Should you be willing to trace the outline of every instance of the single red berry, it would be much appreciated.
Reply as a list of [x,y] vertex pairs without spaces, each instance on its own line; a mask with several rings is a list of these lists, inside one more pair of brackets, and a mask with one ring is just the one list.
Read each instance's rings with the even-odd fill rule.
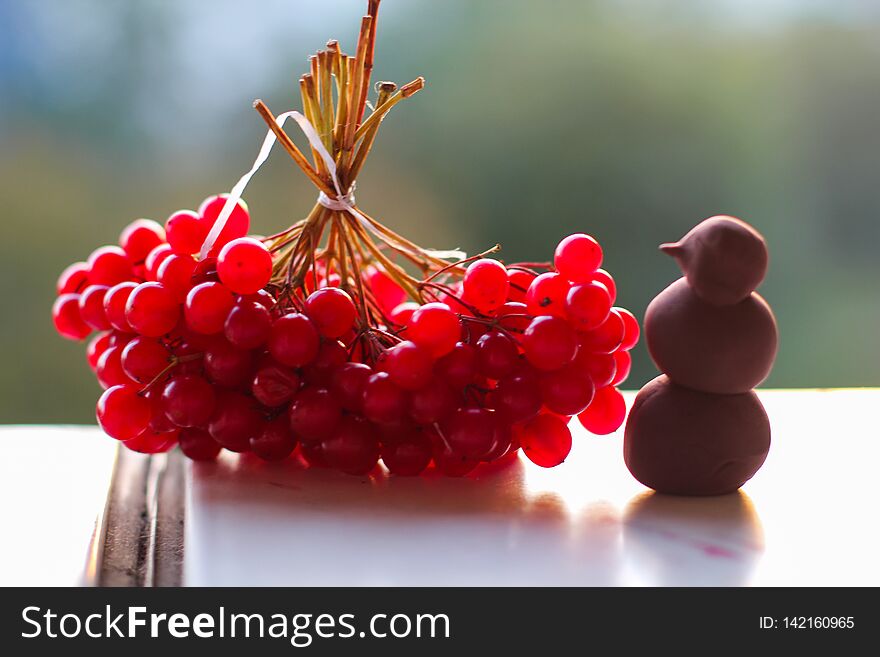
[[615,387],[607,386],[596,391],[594,398],[589,407],[578,415],[581,425],[593,434],[602,435],[613,433],[622,425],[626,415],[626,403],[621,393]]
[[268,344],[269,351],[274,359],[283,364],[292,367],[300,367],[308,364],[316,358],[319,348],[319,335],[313,323],[304,315],[297,313],[290,313],[277,319],[273,325]]
[[405,440],[382,443],[381,456],[383,463],[390,473],[399,476],[416,476],[425,470],[431,462],[433,449],[431,441],[422,431],[416,431],[406,436]]
[[188,210],[181,210],[174,213],[166,220],[165,229],[168,243],[175,253],[182,255],[190,255],[199,252],[207,236],[210,226],[195,212]]
[[146,398],[138,394],[137,388],[133,385],[118,385],[106,389],[97,402],[96,411],[97,420],[102,429],[110,436],[119,440],[128,440],[134,438],[146,430],[149,424],[151,412],[150,403]]
[[321,335],[328,338],[338,338],[348,331],[355,321],[356,311],[354,304],[350,296],[344,291],[338,288],[322,288],[310,294],[305,303],[305,312],[315,325]]
[[87,361],[92,370],[96,370],[98,361],[103,354],[111,345],[112,339],[112,335],[110,331],[105,331],[95,335],[88,343],[86,353],[87,357]]
[[265,344],[271,334],[272,324],[271,314],[263,304],[245,299],[240,299],[231,309],[225,321],[224,328],[224,335],[229,342],[241,349],[254,349]]
[[570,416],[577,414],[587,408],[591,401],[595,392],[593,383],[588,373],[581,370],[575,366],[571,365],[561,369],[544,373],[541,378],[541,389],[543,404],[551,411],[559,415]]
[[168,419],[178,427],[202,427],[206,425],[217,407],[217,400],[215,396],[214,389],[204,378],[194,375],[183,375],[172,378],[164,387],[162,394],[162,407]]
[[276,300],[268,290],[258,290],[256,293],[248,295],[244,295],[239,298],[239,301],[246,302],[244,301],[254,302],[264,306],[267,310],[272,311],[276,304]]
[[342,408],[338,401],[326,388],[306,387],[298,392],[291,405],[289,412],[289,424],[291,429],[296,436],[309,440],[316,440],[324,438],[331,434],[342,418]]
[[107,348],[97,361],[95,373],[98,381],[102,388],[106,389],[118,385],[130,385],[136,382],[125,372],[122,365],[121,358],[125,346],[112,346]]
[[611,275],[605,269],[597,269],[592,275],[592,281],[600,283],[608,290],[612,303],[613,304],[615,302],[617,294],[617,289],[615,281]]
[[616,309],[612,309],[605,321],[593,330],[579,334],[579,348],[590,353],[600,353],[609,354],[620,348],[624,338],[625,326],[621,315]]
[[370,376],[364,384],[362,406],[364,416],[371,421],[381,424],[392,424],[399,421],[406,416],[409,402],[405,391],[394,383],[387,372],[376,372]]
[[331,380],[331,390],[344,409],[351,412],[361,412],[362,408],[364,387],[368,378],[374,373],[368,365],[362,363],[348,362],[336,369]]
[[186,428],[181,430],[178,438],[181,451],[190,459],[194,461],[214,461],[222,448],[210,435],[206,430],[197,428]]
[[253,398],[231,391],[226,391],[217,396],[216,409],[208,424],[208,432],[221,446],[231,451],[242,453],[250,450],[250,440],[259,434],[264,423],[264,419],[256,402]]
[[80,294],[65,293],[57,297],[52,309],[53,322],[57,332],[63,337],[72,340],[82,340],[92,332],[92,328],[84,322],[81,316],[79,304]]
[[558,245],[555,252],[554,263],[557,270],[563,277],[574,283],[585,283],[590,281],[594,272],[599,268],[602,262],[602,250],[598,242],[591,236],[581,233],[577,233],[564,238]]
[[148,427],[146,430],[134,438],[124,441],[123,444],[128,450],[146,454],[155,454],[164,453],[171,450],[178,444],[179,430],[175,429],[169,432],[157,432]]
[[445,476],[452,477],[462,477],[471,473],[480,463],[480,459],[467,457],[457,452],[445,448],[442,444],[434,444],[433,461],[436,469]]
[[121,365],[126,374],[133,380],[143,384],[149,383],[168,367],[170,361],[168,351],[157,339],[141,336],[137,336],[128,343],[121,352]]
[[490,411],[480,408],[465,408],[457,410],[442,424],[442,431],[448,443],[448,447],[455,453],[467,458],[480,459],[492,448],[494,440],[494,422],[493,415]]
[[535,273],[521,269],[512,268],[508,268],[508,279],[509,283],[508,300],[513,302],[526,303],[526,293],[532,282],[537,276]]
[[574,331],[567,322],[556,317],[541,316],[534,318],[524,334],[522,343],[525,355],[529,362],[536,368],[543,371],[551,371],[568,365],[574,359],[578,349],[577,337]]
[[483,258],[473,262],[467,267],[463,281],[463,299],[483,313],[490,313],[501,306],[507,300],[509,288],[509,282],[507,270],[498,260]]
[[157,385],[142,391],[142,394],[149,400],[151,409],[151,417],[149,425],[149,429],[155,433],[168,433],[179,429],[176,425],[167,418],[164,411],[164,405],[162,399],[163,386]]
[[525,370],[500,379],[496,388],[491,395],[493,406],[498,414],[512,423],[528,420],[536,416],[542,407],[542,400],[538,377],[534,370]]
[[493,417],[493,422],[494,428],[492,446],[488,452],[483,456],[482,461],[489,462],[495,461],[503,457],[509,452],[513,445],[513,435],[511,423],[495,414]]
[[137,333],[151,337],[158,337],[170,332],[176,327],[180,317],[180,305],[170,292],[160,283],[149,282],[140,284],[132,290],[127,300],[125,310],[125,319]]
[[384,369],[388,372],[393,382],[405,390],[415,390],[427,385],[431,378],[433,367],[433,360],[429,352],[424,348],[411,341],[404,341],[394,346],[386,352],[385,357]]
[[571,434],[565,422],[558,416],[547,413],[543,413],[524,424],[517,430],[517,436],[524,454],[536,465],[547,468],[554,467],[562,463],[570,452],[572,444]]
[[518,347],[514,340],[499,331],[490,331],[478,339],[477,346],[477,361],[478,371],[487,378],[497,380],[513,372],[520,361]]
[[147,219],[137,219],[124,228],[120,236],[120,245],[132,263],[143,263],[149,253],[156,247],[165,242],[165,229],[155,221]]
[[216,283],[221,282],[217,273],[217,259],[213,257],[207,257],[197,262],[193,273],[192,280],[193,285],[209,282]]
[[271,278],[273,265],[272,256],[263,243],[255,239],[247,237],[241,237],[228,242],[222,247],[217,258],[217,271],[221,281],[231,290],[237,294],[253,294],[265,287]]
[[135,331],[126,318],[126,307],[130,294],[137,286],[135,282],[126,281],[118,284],[108,289],[104,297],[103,304],[106,317],[112,327],[119,331],[126,333],[132,333]]
[[419,308],[419,304],[415,302],[404,302],[395,307],[388,315],[388,319],[395,324],[402,327],[408,326],[413,313]]
[[323,340],[320,345],[318,353],[313,361],[302,370],[303,380],[308,384],[328,388],[338,368],[345,364],[348,360],[348,352],[344,345],[337,340]]
[[80,315],[83,321],[95,330],[109,330],[111,325],[107,318],[104,306],[105,295],[109,287],[102,285],[88,285],[80,295],[79,301]]
[[599,282],[590,282],[583,284],[575,284],[569,289],[566,299],[566,309],[569,317],[578,331],[589,330],[597,327],[607,318],[610,311],[612,302],[607,289]]
[[523,333],[528,326],[532,318],[525,303],[517,302],[505,302],[496,312],[496,317],[500,326],[508,331],[516,333]]
[[613,308],[620,316],[624,324],[624,336],[619,349],[623,351],[630,351],[637,343],[640,336],[640,328],[637,320],[633,314],[627,309],[619,307]]
[[222,331],[227,317],[234,303],[234,298],[230,290],[220,283],[212,282],[206,282],[195,286],[188,292],[184,306],[184,314],[187,326],[194,332],[206,335],[211,335]]
[[287,419],[283,414],[272,420],[265,422],[260,433],[250,438],[250,447],[252,452],[261,459],[268,461],[278,461],[288,457],[296,447],[297,441],[289,426]]
[[611,355],[614,358],[616,366],[616,372],[614,377],[610,384],[613,386],[618,386],[626,380],[631,370],[632,361],[630,353],[622,350],[618,350]]
[[566,318],[566,297],[571,284],[557,273],[547,272],[536,277],[531,283],[526,294],[526,303],[529,313],[536,316],[549,315],[562,318]]
[[[233,240],[247,235],[250,225],[250,218],[247,205],[243,199],[239,199],[225,223],[218,237],[212,246],[208,255],[216,257],[224,245]],[[198,212],[209,231],[214,225],[226,204],[229,194],[222,194],[209,197],[199,206]]]
[[132,262],[122,248],[115,246],[103,246],[92,252],[88,259],[89,273],[89,280],[90,284],[113,286],[119,283],[133,278]]
[[260,403],[269,408],[279,407],[293,399],[300,387],[300,378],[295,371],[278,364],[266,364],[259,368],[253,378],[251,385],[251,391],[253,395]]
[[462,388],[473,382],[477,372],[477,355],[475,346],[459,341],[450,352],[438,360],[435,367],[436,374],[454,388]]
[[454,392],[445,382],[435,381],[413,392],[410,396],[410,403],[409,414],[411,419],[418,424],[424,425],[434,423],[442,420],[455,410],[458,401]]
[[364,282],[372,292],[381,310],[386,313],[390,312],[406,300],[407,295],[403,288],[384,271],[371,266],[365,271]]
[[89,268],[86,262],[75,262],[64,269],[57,280],[56,289],[58,295],[73,293],[79,293],[89,284]]
[[239,388],[251,381],[254,375],[255,365],[254,353],[249,350],[241,350],[222,339],[216,341],[204,354],[204,368],[206,376],[212,383],[229,388]]
[[585,350],[579,350],[575,360],[574,366],[586,372],[590,377],[596,389],[611,385],[616,375],[616,370],[617,366],[615,358],[612,354],[594,354],[590,353]]
[[461,324],[458,318],[445,303],[432,302],[423,305],[413,313],[407,333],[408,338],[417,344],[426,348],[436,359],[450,352],[455,346],[459,339],[461,331]]
[[375,428],[368,422],[355,416],[349,415],[342,418],[330,436],[321,441],[321,450],[324,458],[329,466],[347,474],[356,475],[368,474],[376,465],[380,454],[379,440]]
[[157,281],[165,286],[179,303],[183,303],[188,293],[193,286],[192,278],[196,265],[195,260],[189,255],[182,255],[172,254],[164,259],[158,268],[156,276]]

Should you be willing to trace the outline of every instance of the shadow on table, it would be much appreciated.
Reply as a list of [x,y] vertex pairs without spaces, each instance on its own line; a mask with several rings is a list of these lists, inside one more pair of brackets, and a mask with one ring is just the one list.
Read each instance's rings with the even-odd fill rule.
[[728,495],[711,497],[681,497],[648,492],[639,494],[628,503],[623,515],[623,549],[627,559],[627,565],[641,584],[656,586],[738,586],[747,584],[753,570],[764,550],[763,530],[756,510],[750,498],[742,490]]

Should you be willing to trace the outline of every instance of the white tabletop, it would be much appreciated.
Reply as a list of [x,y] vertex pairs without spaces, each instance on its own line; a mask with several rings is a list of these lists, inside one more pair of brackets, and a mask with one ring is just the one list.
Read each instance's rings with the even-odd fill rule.
[[622,434],[596,438],[576,428],[573,451],[565,464],[547,471],[524,461],[493,473],[460,479],[439,478],[352,477],[322,470],[304,470],[292,463],[268,464],[227,454],[216,464],[193,466],[186,509],[185,582],[194,585],[880,585],[880,519],[875,474],[880,458],[876,413],[880,405],[880,390],[761,391],[771,422],[774,442],[765,465],[739,494],[713,498],[677,498],[652,494],[630,476],[622,461]]
[[0,461],[0,512],[4,531],[0,546],[0,586],[76,586],[91,579],[95,565],[94,555],[90,553],[91,541],[99,517],[103,511],[110,482],[117,444],[94,427],[56,426],[0,426],[1,457]]
[[[358,585],[606,585],[880,585],[880,518],[875,474],[880,457],[876,412],[880,405],[880,390],[766,391],[761,393],[772,422],[773,442],[765,467],[735,496],[691,499],[652,495],[628,474],[621,459],[621,436],[594,437],[577,430],[572,454],[563,466],[547,471],[524,462],[471,479],[359,477],[226,455],[216,464],[197,464],[189,474],[186,505],[185,581],[189,584]],[[117,443],[92,427],[0,427],[4,458],[0,462],[0,511],[7,531],[0,545],[0,585],[78,584],[88,579],[90,541],[106,498]]]

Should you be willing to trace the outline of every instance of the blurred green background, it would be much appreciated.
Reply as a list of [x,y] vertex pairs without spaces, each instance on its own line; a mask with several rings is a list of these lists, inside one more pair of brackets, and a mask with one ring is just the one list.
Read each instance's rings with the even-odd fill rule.
[[[658,243],[678,238],[699,220],[718,213],[736,214],[764,232],[771,249],[771,271],[761,291],[774,307],[781,327],[781,350],[768,387],[872,385],[880,382],[880,328],[878,191],[880,177],[880,4],[866,0],[526,1],[383,0],[375,76],[403,83],[424,74],[429,87],[390,114],[357,188],[361,207],[427,245],[476,251],[501,241],[504,259],[549,260],[556,241],[574,231],[591,232],[604,244],[607,268],[618,278],[620,302],[641,317],[649,300],[678,275],[674,263],[655,250]],[[0,290],[5,301],[0,331],[0,422],[91,422],[98,390],[80,346],[57,338],[49,320],[55,280],[62,268],[103,243],[113,243],[124,224],[141,215],[163,221],[174,209],[195,207],[208,194],[227,190],[250,165],[266,129],[250,103],[261,96],[276,112],[299,107],[297,81],[308,55],[333,37],[352,51],[365,0],[143,0],[120,2],[89,0],[0,1]],[[314,201],[315,191],[280,150],[252,183],[246,194],[258,232],[275,231],[301,217]],[[628,387],[638,387],[656,373],[641,344]]]

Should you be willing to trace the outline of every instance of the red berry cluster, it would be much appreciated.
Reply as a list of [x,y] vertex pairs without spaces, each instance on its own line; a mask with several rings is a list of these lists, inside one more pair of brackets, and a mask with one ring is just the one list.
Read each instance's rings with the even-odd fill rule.
[[97,404],[97,419],[104,431],[133,450],[155,454],[177,446],[192,460],[211,460],[223,449],[277,461],[297,452],[306,463],[357,475],[371,471],[380,459],[391,473],[416,476],[431,465],[447,475],[463,475],[484,462],[513,458],[520,447],[533,463],[550,468],[564,461],[572,445],[568,422],[575,414],[589,431],[603,435],[619,428],[626,407],[616,386],[626,378],[639,329],[633,314],[614,306],[615,282],[600,266],[603,254],[597,241],[584,234],[571,235],[558,244],[554,265],[505,265],[484,257],[456,267],[458,279],[445,283],[455,270],[437,271],[420,283],[418,302],[380,262],[364,260],[352,271],[339,272],[339,263],[315,248],[301,286],[279,284],[280,254],[248,236],[249,214],[243,203],[237,205],[205,259],[196,258],[226,199],[217,195],[206,200],[197,212],[176,211],[163,226],[141,218],[123,230],[119,246],[104,246],[61,273],[53,315],[57,331],[68,339],[81,340],[98,330],[87,346],[87,358],[104,390]]

